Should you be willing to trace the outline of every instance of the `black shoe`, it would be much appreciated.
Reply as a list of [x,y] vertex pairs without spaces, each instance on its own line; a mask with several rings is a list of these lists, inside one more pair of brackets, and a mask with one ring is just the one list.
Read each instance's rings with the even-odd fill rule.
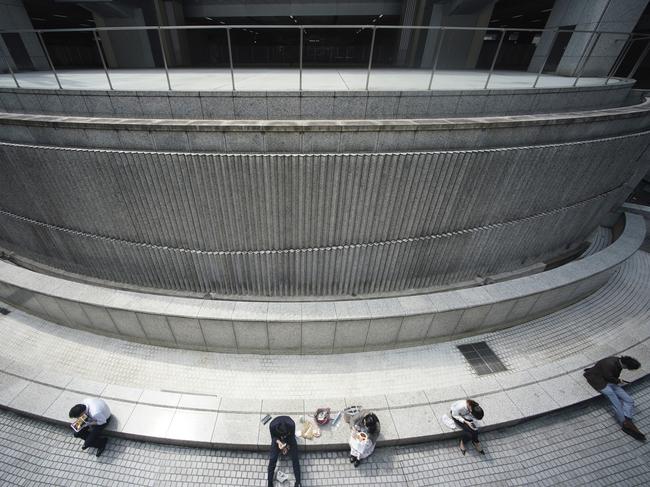
[[301,482],[297,481],[294,483],[294,487],[300,487],[302,486]]
[[361,461],[362,460],[356,459],[355,459],[354,463],[354,467],[356,468],[360,465]]
[[349,463],[353,463],[358,459],[352,455],[350,455],[349,461],[351,462]]
[[101,446],[97,448],[96,457],[100,457],[104,451],[106,447],[107,441],[105,438],[104,441]]
[[624,428],[623,426],[622,431],[631,436],[635,439],[641,441],[646,441],[646,436],[642,433],[638,431],[634,431],[630,429]]
[[86,446],[83,446],[82,445],[81,450],[85,450],[89,447]]

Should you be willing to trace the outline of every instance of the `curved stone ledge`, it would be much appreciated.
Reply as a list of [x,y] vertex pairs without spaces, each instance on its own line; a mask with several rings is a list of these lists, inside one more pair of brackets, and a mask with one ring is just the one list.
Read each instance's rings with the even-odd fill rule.
[[622,105],[636,81],[612,79],[607,86],[566,87],[562,88],[531,88],[490,90],[400,91],[391,92],[367,91],[353,92],[328,91],[314,92],[172,92],[76,90],[0,88],[0,109],[10,112],[72,114],[98,116],[192,119],[351,119],[404,118],[525,113],[539,113]]
[[[474,340],[467,339],[413,349],[320,357],[275,357],[233,356],[181,350],[167,350],[115,340],[57,326],[11,308],[11,314],[0,317],[3,340],[0,344],[0,407],[65,425],[70,406],[91,395],[108,400],[114,417],[109,429],[114,435],[157,442],[227,448],[268,449],[268,428],[259,421],[267,413],[272,415],[287,414],[296,419],[326,405],[337,411],[348,405],[360,404],[376,411],[382,422],[381,445],[404,444],[434,440],[453,435],[439,420],[453,401],[468,397],[476,399],[486,410],[483,430],[506,426],[599,396],[582,377],[583,368],[608,355],[632,355],[641,361],[642,369],[624,372],[623,379],[636,381],[650,372],[650,328],[647,286],[650,275],[650,256],[638,251],[597,295],[515,329],[482,334],[478,340],[486,341],[507,364],[508,370],[483,376],[471,372],[455,346]],[[344,426],[337,429],[323,427],[320,439],[300,443],[303,448],[318,450],[347,448],[348,431]],[[360,359],[367,367],[365,381],[357,381]],[[89,356],[101,367],[83,371]],[[35,353],[42,354],[40,361],[32,360]]]
[[[266,451],[271,440],[266,426],[260,423],[265,414],[288,415],[299,425],[300,418],[313,412],[270,408],[260,413],[245,411],[232,411],[220,407],[222,398],[189,394],[176,394],[150,390],[133,390],[101,384],[85,384],[86,387],[62,387],[0,372],[0,384],[4,388],[0,399],[0,408],[45,421],[68,426],[70,422],[67,416],[70,405],[79,403],[89,396],[99,395],[109,403],[113,416],[111,423],[107,430],[107,435],[142,441],[189,446],[228,449]],[[509,426],[591,400],[601,395],[585,384],[579,382],[581,369],[594,364],[590,359],[571,372],[564,372],[540,381],[473,397],[485,407],[489,407],[490,417],[482,421],[482,431],[489,431]],[[382,429],[377,446],[403,445],[434,441],[459,436],[458,432],[442,428],[438,423],[443,414],[447,414],[450,403],[465,398],[459,386],[458,393],[436,398],[439,402],[404,405],[400,407],[372,407],[381,419]],[[349,430],[343,422],[338,428],[321,426],[321,436],[310,441],[297,438],[300,449],[310,451],[331,451],[348,449]],[[537,398],[541,396],[547,400],[525,415],[517,409],[513,401],[523,398]],[[24,400],[35,395],[52,400],[50,407],[35,411],[32,405]],[[647,340],[624,352],[647,355],[649,349]],[[640,369],[629,382],[633,383],[650,375],[645,369]],[[214,431],[198,431],[195,425],[200,422],[214,426]],[[556,393],[561,388],[561,399],[549,406],[547,397]],[[122,390],[122,394],[101,393],[108,390]],[[423,421],[414,427],[414,418]],[[139,417],[143,423],[136,424]]]
[[329,153],[443,150],[524,146],[565,142],[623,134],[647,129],[650,116],[650,101],[645,100],[637,105],[571,112],[528,115],[452,118],[352,120],[190,120],[127,118],[111,118],[0,113],[1,140],[17,143],[92,148],[226,153],[230,152],[255,153]]
[[645,223],[639,215],[626,214],[624,232],[613,244],[601,251],[582,259],[543,273],[485,286],[431,294],[383,299],[300,303],[224,301],[169,297],[111,289],[73,282],[33,272],[5,262],[0,262],[0,296],[12,305],[59,324],[132,340],[173,347],[244,353],[331,353],[392,348],[420,344],[514,325],[567,305],[591,293],[604,284],[615,269],[638,249],[645,237]]

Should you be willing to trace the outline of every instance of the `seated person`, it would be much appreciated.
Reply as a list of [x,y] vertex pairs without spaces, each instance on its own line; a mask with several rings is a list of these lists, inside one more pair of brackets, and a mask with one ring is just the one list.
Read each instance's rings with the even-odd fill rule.
[[295,480],[294,487],[299,487],[301,484],[301,477],[298,447],[295,435],[295,423],[289,416],[278,416],[271,422],[269,427],[272,441],[268,469],[268,487],[273,487],[273,482],[276,465],[280,452],[284,455],[290,455],[292,461]]
[[111,416],[110,410],[107,404],[104,400],[97,398],[87,398],[83,402],[72,407],[69,412],[69,417],[78,419],[83,417],[82,428],[74,433],[75,437],[85,439],[81,450],[85,450],[89,447],[93,447],[97,448],[96,455],[98,458],[103,452],[107,443],[107,438],[101,436],[103,429],[109,424]]
[[350,457],[350,461],[357,468],[362,460],[370,456],[374,451],[377,440],[380,433],[380,423],[378,417],[373,413],[366,410],[362,410],[351,419],[350,423],[352,431],[349,443],[351,448]]
[[452,404],[450,414],[455,423],[462,429],[462,433],[460,443],[460,450],[464,456],[466,453],[465,442],[471,440],[476,450],[481,454],[485,454],[478,437],[478,426],[475,421],[483,418],[484,412],[477,402],[470,399],[458,401]]

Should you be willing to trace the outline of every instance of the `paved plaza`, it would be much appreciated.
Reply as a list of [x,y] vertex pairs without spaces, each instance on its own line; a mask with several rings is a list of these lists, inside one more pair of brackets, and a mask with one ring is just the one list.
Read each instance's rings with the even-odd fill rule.
[[[637,442],[621,432],[609,412],[608,403],[599,399],[514,426],[487,433],[482,438],[487,454],[483,457],[470,450],[464,458],[457,449],[457,440],[452,439],[411,446],[379,448],[367,462],[356,469],[349,464],[346,452],[315,452],[302,455],[303,486],[375,486],[486,485],[611,486],[640,486],[650,484],[650,444]],[[201,485],[224,486],[263,486],[267,462],[265,453],[179,447],[113,438],[101,459],[81,450],[79,441],[72,438],[67,427],[47,424],[7,412],[0,412],[0,486],[52,485],[69,487],[94,485],[183,486]],[[628,389],[637,402],[636,422],[642,430],[650,431],[650,379],[646,378]],[[287,460],[281,460],[278,469],[288,473],[292,470]]]

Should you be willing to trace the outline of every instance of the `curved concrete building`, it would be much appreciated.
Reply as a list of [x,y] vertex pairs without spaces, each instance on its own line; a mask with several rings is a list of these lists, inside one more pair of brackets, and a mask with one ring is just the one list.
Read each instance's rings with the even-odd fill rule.
[[[575,251],[626,197],[635,180],[646,170],[650,105],[638,95],[629,95],[630,83],[622,82],[605,87],[476,92],[320,93],[316,96],[280,92],[205,96],[201,93],[149,93],[139,96],[125,93],[3,90],[2,138],[0,146],[2,246],[38,267],[117,287],[241,299],[376,297],[427,292],[472,284],[549,262]],[[91,108],[100,104],[115,111],[99,115]],[[565,108],[546,114],[538,105]],[[310,110],[327,119],[310,120]],[[332,112],[313,108],[327,105]]]
[[420,345],[512,326],[572,305],[598,290],[631,258],[643,241],[643,220],[619,209],[650,165],[650,102],[635,85],[635,72],[644,76],[647,37],[641,27],[647,1],[592,3],[563,0],[517,4],[484,0],[425,1],[277,2],[266,8],[244,2],[175,2],[173,8],[119,1],[104,5],[83,1],[51,6],[53,15],[38,1],[11,2],[9,21],[0,20],[0,276],[0,299],[58,324],[150,344],[210,351],[268,353],[339,353]]

